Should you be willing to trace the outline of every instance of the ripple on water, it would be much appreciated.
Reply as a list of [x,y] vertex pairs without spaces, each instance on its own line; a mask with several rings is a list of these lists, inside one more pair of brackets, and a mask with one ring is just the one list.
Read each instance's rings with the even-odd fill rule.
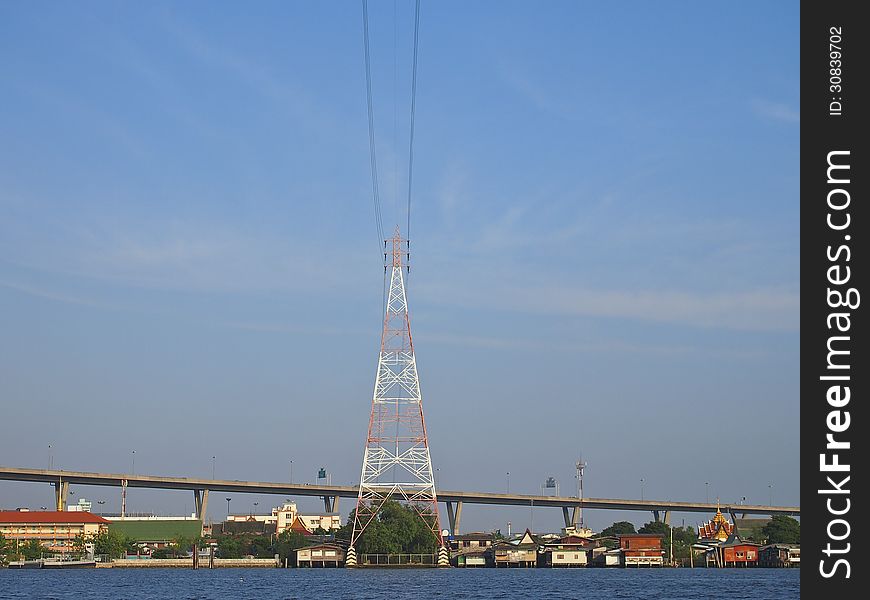
[[213,600],[232,598],[265,600],[323,598],[353,598],[363,600],[389,598],[398,600],[423,598],[552,599],[580,598],[587,600],[633,599],[638,600],[707,600],[711,598],[738,600],[799,599],[800,570],[778,569],[649,569],[644,570],[598,569],[555,570],[551,569],[453,569],[353,570],[331,569],[224,569],[192,571],[183,569],[19,570],[0,570],[0,599],[41,598],[56,600],[89,598],[97,600],[179,598],[194,600]]

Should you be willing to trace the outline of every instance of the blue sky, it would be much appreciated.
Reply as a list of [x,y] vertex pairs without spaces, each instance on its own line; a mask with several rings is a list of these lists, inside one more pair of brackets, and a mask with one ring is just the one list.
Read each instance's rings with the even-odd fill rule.
[[[798,505],[799,125],[798,4],[777,1],[742,10],[731,3],[423,2],[420,39],[409,297],[433,458],[442,488],[500,490],[535,491],[549,474],[574,490],[573,465],[580,452],[589,463],[585,491],[597,497],[640,497],[680,499],[716,498]],[[360,3],[170,3],[89,3],[81,6],[4,2],[0,11],[0,238],[0,393],[4,402],[0,464],[46,467],[51,443],[54,464],[67,469],[125,471],[135,448],[137,472],[209,476],[213,454],[218,478],[287,479],[290,459],[299,482],[328,466],[335,483],[357,482],[380,336],[382,269],[371,202]],[[385,227],[405,222],[412,3],[370,2],[374,98]],[[463,519],[470,529],[528,525],[530,511],[467,507]],[[134,491],[131,507],[168,513],[192,509],[188,495]],[[0,482],[0,506],[49,503],[49,488]],[[597,528],[625,516],[642,523],[648,514],[589,513]],[[561,514],[541,510],[535,528],[557,527]],[[118,504],[116,491],[81,489],[80,494]]]

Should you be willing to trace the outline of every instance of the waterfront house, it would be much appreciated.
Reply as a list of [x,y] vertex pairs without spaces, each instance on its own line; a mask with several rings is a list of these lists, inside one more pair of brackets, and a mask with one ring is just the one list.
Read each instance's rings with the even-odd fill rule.
[[532,568],[537,566],[537,558],[539,542],[531,533],[528,528],[520,538],[513,540],[496,542],[493,546],[494,562],[496,567],[523,567]]
[[757,566],[759,555],[760,544],[744,541],[739,536],[735,535],[725,542],[718,545],[717,549],[719,553],[720,565],[726,567],[752,567]]
[[493,551],[494,535],[490,533],[469,533],[453,536],[448,542],[451,553],[451,562],[458,567],[481,567],[490,566],[493,562]]
[[621,566],[622,553],[619,548],[609,549],[605,546],[590,549],[590,566],[601,567],[617,567]]
[[485,550],[481,549],[471,550],[457,554],[451,559],[453,565],[462,568],[476,568],[493,566],[493,550],[490,548]]
[[595,541],[575,536],[565,536],[563,538],[545,543],[540,554],[540,565],[548,567],[585,567],[589,562],[590,549],[595,546]]
[[796,544],[770,544],[759,549],[759,558],[758,562],[759,566],[777,568],[800,567],[800,546]]
[[694,544],[693,548],[702,552],[707,566],[718,567],[753,567],[758,565],[760,544],[745,541],[738,534],[732,534],[726,541],[710,540]]
[[340,567],[344,566],[345,560],[345,551],[343,547],[336,544],[326,543],[322,543],[301,548],[296,551],[296,567],[312,567],[316,568],[335,567]]
[[453,552],[473,551],[492,547],[494,540],[494,535],[491,533],[483,533],[477,532],[457,535],[452,537],[449,541],[449,549]]
[[620,566],[625,567],[656,566],[661,567],[664,563],[664,551],[662,547],[662,536],[657,534],[624,534],[619,536]]

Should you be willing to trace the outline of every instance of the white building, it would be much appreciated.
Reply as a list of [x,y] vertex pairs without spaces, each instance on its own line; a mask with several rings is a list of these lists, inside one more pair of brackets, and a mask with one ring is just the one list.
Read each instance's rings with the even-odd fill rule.
[[92,506],[92,502],[84,498],[80,498],[76,504],[67,504],[67,511],[72,512],[91,512]]
[[247,515],[229,515],[226,521],[235,522],[261,522],[268,525],[274,525],[278,534],[288,530],[297,530],[304,533],[303,529],[312,534],[316,529],[321,528],[327,531],[340,529],[341,525],[341,518],[339,514],[330,513],[310,514],[304,515],[299,513],[296,502],[286,502],[280,506],[273,508],[270,514],[260,515],[251,514]]

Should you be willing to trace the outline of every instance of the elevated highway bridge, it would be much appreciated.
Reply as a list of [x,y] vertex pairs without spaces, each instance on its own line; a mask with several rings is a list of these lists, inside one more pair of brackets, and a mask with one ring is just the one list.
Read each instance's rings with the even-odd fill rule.
[[[57,510],[65,510],[70,484],[92,486],[127,487],[193,491],[197,517],[201,518],[205,515],[210,491],[288,496],[311,496],[323,498],[326,513],[338,512],[339,498],[356,498],[358,494],[357,486],[345,486],[294,484],[286,482],[267,482],[126,474],[120,474],[0,467],[0,480],[45,483],[53,485]],[[689,512],[714,513],[718,504],[676,501],[587,498],[464,491],[437,490],[438,500],[446,504],[450,531],[458,535],[462,508],[465,503],[478,504],[561,508],[566,526],[577,525],[581,509],[601,509],[651,512],[657,521],[669,522],[671,512]],[[735,518],[739,515],[777,515],[800,516],[800,507],[735,504],[723,504],[718,507]]]

